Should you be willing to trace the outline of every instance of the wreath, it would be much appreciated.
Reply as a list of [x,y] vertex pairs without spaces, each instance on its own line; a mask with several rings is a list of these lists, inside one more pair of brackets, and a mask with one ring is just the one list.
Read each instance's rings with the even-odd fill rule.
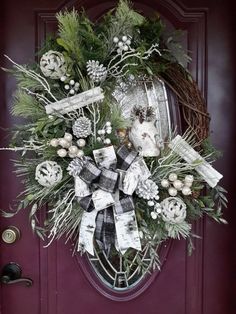
[[[188,239],[192,250],[192,222],[206,214],[219,222],[226,223],[222,216],[222,207],[227,206],[226,191],[217,184],[222,177],[210,164],[219,156],[208,140],[209,116],[204,99],[186,67],[189,58],[173,34],[168,35],[159,15],[149,19],[134,11],[130,3],[121,0],[116,8],[103,16],[99,21],[92,23],[84,12],[66,11],[57,14],[59,28],[57,36],[48,37],[38,54],[40,62],[30,65],[19,65],[8,57],[14,66],[11,70],[17,81],[17,88],[14,98],[13,114],[27,119],[14,129],[11,146],[7,149],[21,152],[16,164],[16,174],[22,178],[25,188],[17,201],[16,213],[21,209],[31,207],[29,215],[33,231],[43,239],[47,239],[47,245],[64,236],[73,242],[75,252],[94,254],[95,247],[109,257],[122,254],[127,270],[132,263],[134,254],[138,255],[139,271],[159,268],[158,248],[166,239]],[[156,97],[157,86],[174,94],[184,121],[185,132],[181,135],[176,133],[176,126],[172,125],[164,132],[162,126],[166,124],[160,111],[161,105]],[[37,216],[42,207],[47,207],[46,220],[40,224]],[[150,256],[150,263],[146,264],[143,258],[144,252]],[[6,217],[16,214],[5,212]],[[128,100],[121,101],[126,95]]]

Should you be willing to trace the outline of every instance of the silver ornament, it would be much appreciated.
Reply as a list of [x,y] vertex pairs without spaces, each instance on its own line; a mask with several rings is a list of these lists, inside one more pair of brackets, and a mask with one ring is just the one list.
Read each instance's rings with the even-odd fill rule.
[[75,122],[72,128],[73,132],[74,135],[78,138],[85,138],[89,136],[92,132],[91,125],[91,120],[86,117],[79,117]]
[[159,197],[158,195],[159,191],[158,187],[156,183],[150,179],[147,179],[147,180],[139,182],[137,187],[135,191],[137,195],[141,198],[149,200],[156,199],[160,198]]
[[186,205],[180,198],[174,197],[170,197],[165,199],[159,204],[161,204],[162,212],[161,211],[162,219],[166,222],[167,222],[171,224],[181,223],[184,222],[184,221],[186,217]]
[[52,79],[61,79],[66,74],[67,68],[66,62],[64,57],[62,53],[55,51],[50,50],[43,55],[40,60],[40,68],[45,77],[48,77]]
[[101,82],[105,80],[107,75],[107,71],[106,67],[103,66],[103,64],[99,64],[99,61],[89,60],[86,65],[88,75],[91,80],[97,83]]
[[62,179],[62,170],[60,166],[56,162],[52,161],[45,161],[37,165],[35,172],[35,178],[38,182],[41,185],[45,187],[51,187],[55,185],[61,181]]

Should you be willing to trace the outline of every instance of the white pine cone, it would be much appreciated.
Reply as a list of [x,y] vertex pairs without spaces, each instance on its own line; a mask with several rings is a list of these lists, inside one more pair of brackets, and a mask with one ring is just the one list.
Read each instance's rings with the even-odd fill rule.
[[79,117],[75,122],[72,128],[73,132],[74,135],[78,138],[86,138],[88,136],[92,133],[91,125],[91,121],[86,117]]
[[106,79],[107,73],[106,67],[104,67],[102,63],[100,66],[99,61],[89,60],[87,63],[86,68],[87,66],[87,73],[90,79],[95,82],[98,83],[103,81]]
[[157,184],[153,181],[151,179],[147,179],[147,180],[139,182],[137,187],[135,191],[137,195],[141,198],[149,200],[151,199],[155,199],[158,200],[159,198],[158,193],[159,195],[159,190]]
[[48,77],[52,79],[59,79],[66,74],[67,68],[65,59],[62,53],[55,51],[49,50],[51,51],[46,52],[41,58],[40,63],[40,68],[45,77]]
[[174,197],[170,197],[165,199],[161,202],[162,212],[162,219],[166,222],[173,224],[178,223],[183,223],[186,217],[186,205],[180,198]]
[[74,158],[69,164],[67,168],[67,170],[69,174],[70,175],[75,177],[78,176],[81,171],[83,167],[85,162],[80,158],[76,157],[78,158]]

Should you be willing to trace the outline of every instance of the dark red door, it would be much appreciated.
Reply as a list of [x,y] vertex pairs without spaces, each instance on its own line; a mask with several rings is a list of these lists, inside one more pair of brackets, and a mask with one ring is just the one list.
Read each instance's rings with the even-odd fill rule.
[[[165,253],[165,262],[160,273],[156,273],[136,289],[121,294],[105,287],[96,277],[85,258],[72,257],[70,244],[65,246],[62,240],[45,249],[42,242],[32,234],[28,221],[28,212],[22,212],[12,219],[1,218],[0,233],[10,225],[16,226],[21,232],[21,238],[13,244],[7,244],[1,241],[1,255],[0,268],[10,262],[17,262],[22,267],[22,275],[33,279],[34,283],[29,289],[22,284],[1,285],[1,314],[90,314],[94,313],[179,314],[232,314],[236,312],[233,302],[233,260],[234,254],[233,243],[235,234],[232,189],[234,185],[234,157],[233,152],[235,128],[235,110],[233,78],[233,34],[231,22],[233,21],[234,11],[229,1],[213,0],[198,0],[178,2],[174,0],[144,0],[134,2],[137,9],[149,16],[154,10],[159,12],[170,28],[180,28],[186,31],[186,43],[193,60],[190,68],[208,102],[209,111],[212,117],[211,126],[213,143],[224,152],[224,156],[217,164],[219,171],[224,174],[224,185],[229,192],[230,205],[226,215],[230,222],[229,226],[216,225],[213,221],[204,220],[196,224],[195,232],[203,238],[195,242],[196,249],[192,257],[188,257],[185,242],[179,241],[173,242]],[[1,49],[0,64],[5,67],[9,65],[3,57],[6,53],[19,63],[26,63],[34,58],[35,50],[42,42],[46,34],[56,29],[54,14],[61,9],[74,7],[78,9],[83,6],[94,20],[107,10],[113,7],[116,1],[92,0],[79,1],[39,0],[1,0],[0,21]],[[0,207],[6,211],[22,188],[13,172],[11,159],[15,158],[14,154],[7,152],[0,152]],[[0,97],[0,146],[7,145],[8,140],[5,128],[13,126],[15,122],[10,116],[12,94],[15,87],[14,79],[1,72]]]

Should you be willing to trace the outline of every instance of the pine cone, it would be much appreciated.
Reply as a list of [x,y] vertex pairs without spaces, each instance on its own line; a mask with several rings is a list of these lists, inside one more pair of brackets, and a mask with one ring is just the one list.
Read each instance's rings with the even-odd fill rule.
[[107,73],[106,67],[104,67],[102,63],[100,66],[99,61],[89,60],[87,63],[86,68],[87,66],[87,73],[90,79],[95,82],[98,83],[103,81],[106,79]]
[[158,187],[155,182],[149,179],[148,179],[144,181],[140,181],[135,191],[137,195],[141,198],[149,200],[151,199],[155,199],[158,200],[159,198],[158,193],[159,195],[159,191]]
[[92,133],[91,126],[91,121],[86,117],[79,117],[75,122],[72,128],[73,132],[74,135],[78,138],[85,138],[91,134]]

